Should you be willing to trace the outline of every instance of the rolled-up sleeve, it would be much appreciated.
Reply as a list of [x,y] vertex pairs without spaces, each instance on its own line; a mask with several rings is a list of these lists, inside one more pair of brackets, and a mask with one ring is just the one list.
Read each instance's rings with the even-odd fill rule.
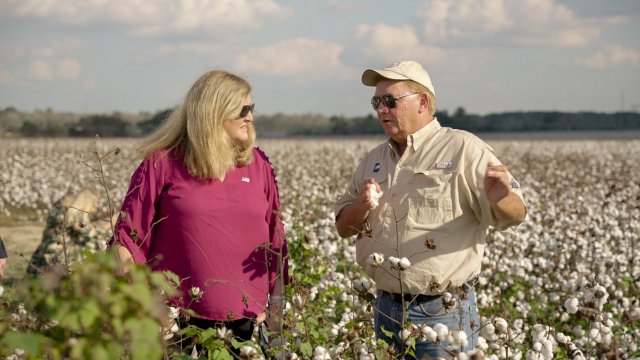
[[149,252],[153,239],[151,235],[156,212],[156,204],[163,188],[162,161],[155,161],[153,156],[144,160],[132,175],[129,189],[123,203],[113,235],[106,245],[110,247],[118,244],[128,249],[136,263],[146,263]]

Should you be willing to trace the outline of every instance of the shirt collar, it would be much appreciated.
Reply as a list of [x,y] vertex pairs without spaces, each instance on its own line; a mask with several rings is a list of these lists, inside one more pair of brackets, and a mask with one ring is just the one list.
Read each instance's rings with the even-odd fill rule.
[[[432,121],[417,131],[413,134],[409,135],[407,139],[407,149],[411,148],[413,152],[417,151],[417,150],[442,127],[436,117],[433,117]],[[387,142],[391,150],[398,156],[397,145],[393,139],[389,138]]]
[[419,130],[413,134],[409,135],[407,142],[407,148],[411,148],[414,152],[418,150],[426,141],[438,131],[442,127],[435,116],[429,123]]

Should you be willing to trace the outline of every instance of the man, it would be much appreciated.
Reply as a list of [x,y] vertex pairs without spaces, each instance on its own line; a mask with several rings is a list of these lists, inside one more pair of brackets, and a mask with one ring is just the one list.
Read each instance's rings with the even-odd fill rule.
[[[376,87],[371,101],[380,122],[389,139],[369,152],[356,169],[346,191],[336,203],[336,227],[341,237],[356,235],[357,261],[375,282],[378,290],[374,317],[377,337],[384,340],[402,354],[406,346],[399,336],[404,315],[408,314],[407,323],[435,326],[438,322],[448,326],[449,331],[464,330],[467,336],[452,345],[444,339],[433,341],[416,339],[415,357],[450,357],[458,351],[466,351],[475,348],[480,326],[475,300],[474,285],[481,268],[486,232],[490,225],[501,230],[522,222],[526,215],[526,209],[518,183],[498,159],[490,146],[468,132],[442,127],[435,117],[435,90],[429,75],[420,64],[413,61],[403,61],[379,70],[367,69],[362,76],[363,85]],[[414,327],[413,335],[417,338],[420,327]]]

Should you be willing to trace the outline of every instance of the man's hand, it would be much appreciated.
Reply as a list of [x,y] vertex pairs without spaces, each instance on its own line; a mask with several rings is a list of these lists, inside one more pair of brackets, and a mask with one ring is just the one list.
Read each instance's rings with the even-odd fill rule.
[[372,193],[369,190],[371,186],[375,187],[374,190],[377,194],[382,191],[379,185],[372,177],[363,181],[363,186],[360,188],[358,197],[349,205],[341,210],[336,219],[336,227],[340,236],[342,237],[346,237],[358,234],[368,216],[370,210],[374,209],[377,204],[372,197]]
[[499,228],[504,228],[521,223],[524,219],[526,215],[526,208],[521,198],[511,191],[510,176],[506,165],[499,165],[489,162],[486,175],[484,179],[484,190],[493,212],[497,219]]
[[379,184],[372,178],[368,178],[363,182],[363,186],[360,190],[359,197],[357,202],[364,204],[362,209],[368,211],[374,209],[378,205],[378,201],[381,191]]
[[489,162],[486,175],[484,179],[484,185],[485,193],[491,205],[496,204],[509,195],[511,189],[509,175],[507,166],[499,164],[497,165],[491,162]]

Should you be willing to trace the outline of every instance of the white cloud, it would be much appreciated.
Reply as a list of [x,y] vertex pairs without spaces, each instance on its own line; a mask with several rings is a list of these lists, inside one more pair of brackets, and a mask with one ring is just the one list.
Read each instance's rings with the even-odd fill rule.
[[66,80],[76,78],[80,75],[82,68],[80,64],[77,60],[69,58],[65,58],[57,61],[56,67],[57,65],[56,73],[58,78]]
[[211,54],[215,53],[220,50],[220,46],[211,43],[207,43],[187,42],[189,43],[171,44],[165,44],[161,46],[158,50],[158,55],[168,55],[176,53],[184,53],[186,52],[198,54]]
[[14,81],[14,79],[10,72],[6,69],[4,64],[0,63],[0,84],[4,85],[7,84],[12,84]]
[[83,89],[87,91],[91,91],[95,89],[97,85],[96,81],[94,79],[90,79],[86,81],[83,86]]
[[82,0],[6,0],[0,3],[0,13],[9,16],[44,18],[68,24],[79,25],[95,23],[111,23],[124,26],[123,28],[135,34],[142,35],[183,34],[196,34],[200,32],[221,32],[260,28],[264,21],[287,19],[293,15],[293,9],[279,5],[275,0],[132,0],[128,1]]
[[69,58],[62,58],[64,59],[50,60],[40,59],[32,61],[28,69],[27,77],[34,80],[46,81],[57,80],[55,79],[66,80],[75,79],[80,75],[82,68],[80,64],[77,60]]
[[74,53],[79,50],[82,46],[81,42],[78,39],[70,38],[60,40],[52,41],[45,45],[41,46],[34,47],[30,49],[30,54],[35,57],[40,58],[51,58],[59,54],[67,54]]
[[49,81],[54,79],[54,69],[52,65],[49,61],[43,60],[36,60],[32,61],[29,67],[27,75],[30,78],[36,80]]
[[438,0],[426,0],[419,12],[419,19],[424,25],[421,30],[429,43],[442,44],[454,41],[490,41],[497,38],[513,44],[531,46],[579,47],[594,41],[598,38],[604,25],[615,25],[624,23],[624,17],[607,18],[606,21],[576,17],[568,7],[555,3],[555,0],[462,0],[458,1]]
[[389,63],[406,59],[412,59],[419,62],[432,64],[442,60],[445,54],[442,49],[425,45],[421,41],[413,28],[409,26],[397,27],[382,24],[377,26],[360,25],[356,31],[356,38],[362,42],[362,52],[367,56]]
[[623,65],[640,66],[640,51],[633,49],[624,48],[620,46],[610,46],[607,50],[598,52],[591,55],[584,59],[577,60],[577,63],[589,69],[604,69],[619,65]]
[[326,7],[331,11],[339,13],[350,13],[363,11],[365,7],[364,5],[355,4],[354,2],[345,0],[328,0]]
[[262,47],[248,49],[236,57],[233,65],[238,71],[270,75],[295,77],[303,74],[308,78],[339,77],[346,77],[352,75],[352,70],[347,67],[340,61],[339,57],[343,50],[343,46],[323,40],[299,37],[282,41]]

